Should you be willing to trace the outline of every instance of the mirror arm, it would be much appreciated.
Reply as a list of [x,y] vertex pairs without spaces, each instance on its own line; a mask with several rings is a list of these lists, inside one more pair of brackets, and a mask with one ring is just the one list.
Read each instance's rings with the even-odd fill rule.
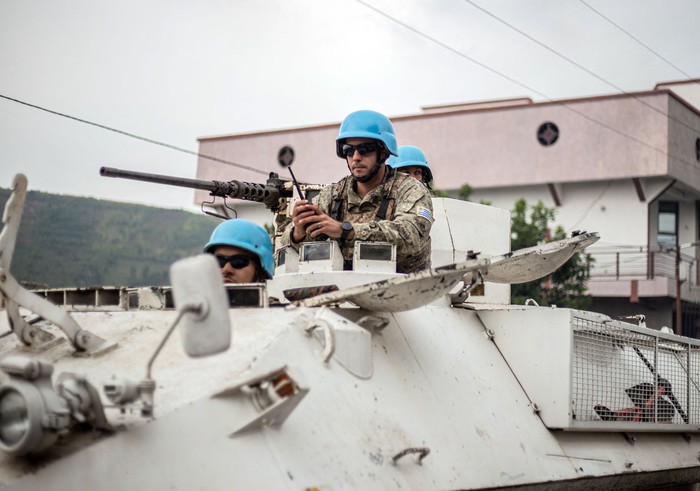
[[147,373],[146,378],[151,379],[152,366],[156,358],[180,321],[185,314],[190,313],[201,314],[204,310],[204,303],[192,303],[183,305],[178,311],[178,314],[175,320],[161,340],[158,346],[147,364]]

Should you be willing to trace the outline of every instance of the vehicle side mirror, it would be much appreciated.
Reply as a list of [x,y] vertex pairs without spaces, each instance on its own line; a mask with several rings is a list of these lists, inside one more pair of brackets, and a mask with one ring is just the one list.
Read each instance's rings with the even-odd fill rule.
[[179,260],[171,265],[170,274],[174,303],[180,317],[180,332],[185,352],[192,357],[208,356],[227,350],[231,342],[231,332],[228,308],[228,299],[218,264],[212,254],[204,254]]

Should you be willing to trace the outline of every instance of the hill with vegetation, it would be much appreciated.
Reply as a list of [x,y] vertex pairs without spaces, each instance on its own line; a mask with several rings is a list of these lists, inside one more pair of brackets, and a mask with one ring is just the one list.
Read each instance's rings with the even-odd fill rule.
[[[10,272],[16,279],[31,288],[44,288],[100,286],[156,286],[169,284],[168,274],[169,266],[178,259],[200,253],[219,220],[185,211],[114,202],[89,198],[56,195],[40,192],[28,191]],[[0,206],[3,210],[11,190],[0,188]]]

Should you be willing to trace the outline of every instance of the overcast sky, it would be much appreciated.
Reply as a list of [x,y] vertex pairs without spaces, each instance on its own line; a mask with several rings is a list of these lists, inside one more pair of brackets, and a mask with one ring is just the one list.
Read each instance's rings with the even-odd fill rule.
[[[197,152],[197,137],[337,122],[356,109],[374,109],[391,116],[418,113],[422,106],[529,96],[537,101],[652,89],[657,82],[700,77],[700,0],[437,0],[125,0],[0,0],[0,95]],[[99,177],[101,165],[195,178],[197,157],[41,111],[0,97],[0,187],[9,187],[14,173],[26,173],[30,189],[179,208],[192,209],[193,191]],[[555,50],[585,70],[549,51]]]

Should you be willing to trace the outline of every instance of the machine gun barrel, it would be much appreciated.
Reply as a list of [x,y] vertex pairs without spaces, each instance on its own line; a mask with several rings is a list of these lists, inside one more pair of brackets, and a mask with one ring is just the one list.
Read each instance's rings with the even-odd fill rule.
[[101,167],[99,172],[102,176],[128,179],[210,191],[211,196],[226,197],[265,203],[268,208],[275,210],[279,207],[279,198],[291,197],[292,193],[284,185],[286,181],[279,179],[277,175],[272,172],[266,184],[254,183],[234,180],[228,181],[210,181],[131,171],[108,167]]
[[208,181],[155,174],[141,172],[131,171],[108,167],[100,167],[100,175],[106,177],[122,178],[169,185],[183,187],[206,190],[213,193],[218,191],[219,188],[214,184],[214,181]]

